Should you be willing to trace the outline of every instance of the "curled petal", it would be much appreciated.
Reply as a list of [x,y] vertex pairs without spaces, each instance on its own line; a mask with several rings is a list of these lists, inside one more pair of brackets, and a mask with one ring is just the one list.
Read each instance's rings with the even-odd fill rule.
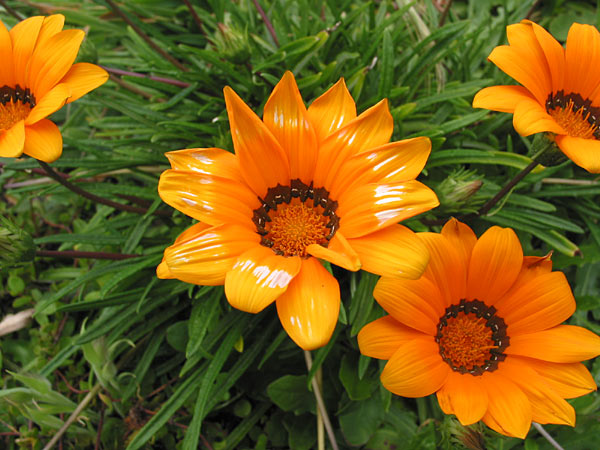
[[311,244],[306,249],[307,253],[317,258],[323,259],[331,263],[339,266],[351,271],[358,271],[361,267],[361,262],[359,256],[353,248],[340,232],[338,231],[330,241],[327,248],[317,244]]

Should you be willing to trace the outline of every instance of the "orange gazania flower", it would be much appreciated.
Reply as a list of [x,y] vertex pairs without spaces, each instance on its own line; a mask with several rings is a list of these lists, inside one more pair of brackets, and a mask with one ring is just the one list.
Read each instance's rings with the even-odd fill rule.
[[507,26],[508,45],[499,46],[493,50],[488,59],[524,86],[495,86],[486,88],[477,93],[473,102],[474,107],[512,113],[515,130],[524,137],[539,132],[550,132],[556,134],[556,143],[565,155],[578,165],[593,173],[600,173],[600,70],[600,34],[594,26],[575,23],[570,28],[565,49],[542,27],[529,21]]
[[200,222],[183,233],[166,252],[157,273],[160,278],[177,278],[187,282],[206,285],[225,285],[225,294],[231,306],[255,314],[275,301],[282,325],[293,340],[303,349],[314,349],[327,343],[336,325],[340,306],[340,293],[337,281],[321,263],[321,259],[353,271],[361,268],[374,273],[413,278],[420,276],[428,261],[426,248],[412,231],[396,223],[437,206],[439,202],[433,191],[414,179],[424,166],[430,151],[430,139],[420,138],[388,143],[392,134],[393,122],[385,99],[357,117],[354,102],[342,79],[306,109],[292,73],[287,71],[272,93],[264,108],[263,120],[256,116],[230,87],[223,89],[236,155],[218,148],[190,149],[167,153],[173,168],[161,174],[158,191],[165,202]]
[[440,233],[419,233],[432,256],[422,279],[404,280],[382,277],[374,289],[374,298],[390,314],[365,326],[357,337],[362,354],[388,361],[381,375],[382,384],[395,394],[408,397],[419,397],[437,393],[438,402],[445,413],[454,414],[464,426],[482,420],[490,427],[503,434],[523,438],[528,432],[531,422],[575,425],[575,410],[563,399],[578,397],[593,391],[596,387],[591,375],[580,361],[600,355],[600,337],[581,327],[561,324],[575,311],[575,302],[566,278],[561,272],[553,272],[550,257],[524,257],[519,240],[511,228],[492,227],[478,239],[468,226],[451,218]]
[[29,18],[17,24],[9,32],[0,20],[0,157],[19,157],[24,153],[42,161],[51,162],[57,159],[62,153],[62,136],[57,126],[46,117],[58,110],[66,103],[70,103],[104,83],[108,78],[107,72],[95,65],[87,63],[73,64],[85,34],[82,30],[63,30],[64,16],[58,14],[46,17],[38,16]]

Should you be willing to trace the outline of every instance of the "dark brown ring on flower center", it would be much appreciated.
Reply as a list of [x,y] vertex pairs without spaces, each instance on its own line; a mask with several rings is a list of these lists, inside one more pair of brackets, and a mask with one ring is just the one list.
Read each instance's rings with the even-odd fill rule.
[[[441,317],[437,327],[438,331],[435,339],[439,346],[439,351],[442,358],[453,370],[462,374],[468,373],[472,375],[479,376],[486,372],[496,371],[498,364],[506,358],[504,351],[509,345],[510,340],[506,332],[507,327],[503,319],[495,314],[497,310],[493,306],[489,306],[478,300],[467,301],[463,298],[458,305],[452,305],[446,308],[446,313]],[[470,358],[472,359],[466,363],[464,361]]]
[[[297,255],[306,257],[305,248],[308,244],[316,243],[327,247],[328,243],[335,234],[339,226],[340,219],[336,213],[338,202],[329,198],[329,192],[324,188],[314,188],[313,184],[307,185],[299,179],[293,179],[288,186],[279,185],[268,189],[264,199],[260,198],[261,206],[253,211],[253,216],[252,220],[261,236],[261,244],[272,249],[277,255],[290,256]],[[294,232],[295,236],[284,236],[287,225]],[[275,221],[279,221],[277,240],[273,230]],[[302,232],[302,227],[306,227],[306,236]],[[306,218],[307,222],[302,224],[302,217]],[[281,240],[289,241],[282,244]]]
[[592,134],[595,139],[600,140],[600,107],[595,107],[591,106],[592,101],[589,99],[584,99],[579,93],[570,93],[565,95],[564,91],[562,90],[555,93],[550,93],[545,104],[546,110],[549,114],[558,109],[566,109],[571,108],[573,113],[579,113],[582,119],[588,123],[594,130]]
[[18,84],[13,88],[6,85],[1,87],[0,88],[0,102],[3,105],[11,101],[14,103],[19,102],[22,104],[29,104],[31,108],[35,107],[36,103],[35,96],[31,92],[29,88],[23,89]]

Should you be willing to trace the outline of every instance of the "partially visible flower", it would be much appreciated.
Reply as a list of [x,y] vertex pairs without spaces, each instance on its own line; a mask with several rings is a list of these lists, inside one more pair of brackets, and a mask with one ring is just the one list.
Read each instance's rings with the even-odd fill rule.
[[476,94],[472,106],[514,114],[513,123],[516,131],[523,136],[541,132],[550,132],[556,134],[556,143],[565,155],[578,165],[593,173],[600,173],[600,69],[600,34],[594,26],[574,23],[568,33],[566,49],[542,27],[530,21],[526,21],[506,27],[509,45],[497,46],[487,58],[524,86],[496,86],[485,88]]
[[32,236],[23,229],[18,227],[8,219],[0,216],[0,270],[17,266],[24,263],[31,262],[35,255],[35,246]]
[[365,326],[357,337],[362,354],[388,361],[381,375],[382,384],[393,393],[408,397],[421,397],[436,393],[441,408],[447,414],[454,414],[464,426],[482,420],[491,428],[505,435],[524,438],[532,422],[575,425],[575,410],[565,399],[582,396],[596,389],[593,378],[581,361],[600,355],[600,337],[582,327],[561,324],[575,312],[575,301],[565,276],[560,272],[553,272],[550,257],[524,256],[517,235],[509,228],[492,227],[478,239],[468,226],[451,218],[440,233],[419,233],[431,256],[429,265],[419,280],[405,280],[382,277],[374,289],[374,298],[390,314]]
[[163,201],[201,222],[186,230],[167,250],[157,272],[159,278],[175,278],[192,283],[208,285],[225,285],[225,294],[231,305],[240,310],[257,313],[275,301],[282,325],[293,340],[304,349],[313,349],[327,344],[336,324],[340,307],[339,283],[318,260],[324,260],[352,271],[362,268],[373,273],[417,279],[425,268],[429,257],[426,248],[412,231],[396,223],[439,205],[432,190],[415,180],[424,166],[430,151],[429,138],[419,138],[389,143],[394,124],[385,99],[357,117],[354,102],[342,79],[306,109],[291,71],[286,72],[266,103],[262,120],[227,86],[224,91],[236,155],[217,148],[191,149],[167,153],[173,168],[162,173],[158,189]]
[[46,17],[38,16],[29,18],[17,24],[9,32],[0,20],[0,157],[19,157],[24,153],[42,161],[51,162],[57,159],[62,153],[62,136],[57,126],[46,117],[58,110],[66,103],[72,102],[104,83],[108,78],[107,72],[95,65],[87,63],[73,64],[85,34],[82,30],[63,30],[64,16],[59,14]]

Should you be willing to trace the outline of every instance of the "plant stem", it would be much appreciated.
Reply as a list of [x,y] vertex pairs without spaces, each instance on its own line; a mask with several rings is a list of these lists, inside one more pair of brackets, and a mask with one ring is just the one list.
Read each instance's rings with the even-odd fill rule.
[[539,423],[533,422],[533,425],[540,434],[557,450],[564,450],[564,448],[555,440],[552,437]]
[[442,12],[442,14],[439,20],[438,27],[442,27],[448,15],[450,7],[451,7],[453,0],[448,0],[447,3]]
[[279,46],[279,42],[274,28],[267,15],[258,2],[258,0],[252,0],[256,8],[264,22],[275,43],[278,48]]
[[117,260],[121,260],[139,257],[141,255],[103,252],[81,251],[65,251],[43,250],[36,250],[36,256],[43,257],[65,258],[70,259],[96,259]]
[[14,10],[8,5],[6,3],[4,0],[0,0],[0,4],[7,12],[18,20],[20,20],[20,21],[24,19],[21,15]]
[[[68,181],[62,176],[55,172],[53,168],[46,163],[38,159],[39,164],[43,168],[47,175],[65,187],[81,196],[97,203],[103,204],[120,210],[131,212],[144,215],[148,212],[147,209],[127,205],[110,200],[96,195],[82,189]],[[171,216],[171,213],[166,211],[156,211],[152,214],[163,216]]]
[[[333,450],[339,450],[335,437],[335,435],[324,403],[319,384],[317,380],[317,374],[312,379],[311,383],[316,400],[318,408],[318,412],[322,418],[323,423],[327,432],[329,440]],[[310,352],[306,350],[304,350],[305,359],[308,370],[310,372],[312,365],[312,358]]]

